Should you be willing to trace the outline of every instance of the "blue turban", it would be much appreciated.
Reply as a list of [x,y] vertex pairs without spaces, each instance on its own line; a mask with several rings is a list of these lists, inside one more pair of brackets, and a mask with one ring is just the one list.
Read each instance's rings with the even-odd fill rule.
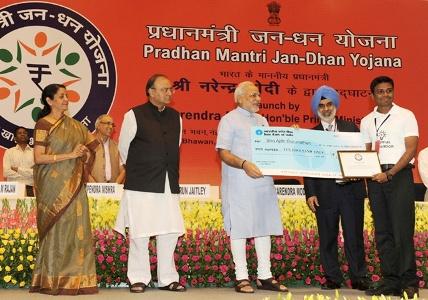
[[316,90],[312,98],[311,103],[311,108],[314,115],[318,115],[318,107],[321,100],[325,98],[331,100],[337,109],[339,107],[340,101],[338,92],[334,89],[328,86],[324,85],[323,85]]

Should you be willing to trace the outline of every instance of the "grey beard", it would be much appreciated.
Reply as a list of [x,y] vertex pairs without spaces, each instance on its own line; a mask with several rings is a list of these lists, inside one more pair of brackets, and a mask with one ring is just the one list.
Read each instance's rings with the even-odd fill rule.
[[336,108],[333,109],[335,110],[333,110],[331,115],[328,117],[326,117],[322,116],[320,112],[319,111],[317,112],[318,116],[323,122],[330,123],[335,119],[336,113]]

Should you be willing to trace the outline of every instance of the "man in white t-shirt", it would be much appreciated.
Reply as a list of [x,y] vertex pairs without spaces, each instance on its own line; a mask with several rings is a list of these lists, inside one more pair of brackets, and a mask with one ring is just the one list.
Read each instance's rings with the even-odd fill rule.
[[418,279],[416,275],[416,267],[413,237],[415,221],[415,195],[412,169],[418,143],[418,126],[414,114],[409,110],[401,107],[394,103],[394,81],[390,78],[383,75],[372,80],[370,87],[373,99],[377,105],[372,112],[361,120],[361,131],[368,150],[374,150],[378,152],[382,172],[373,176],[368,182],[368,192],[370,204],[374,219],[376,244],[379,255],[383,280],[381,285],[365,292],[369,295],[402,295],[406,292],[409,299],[418,293]]

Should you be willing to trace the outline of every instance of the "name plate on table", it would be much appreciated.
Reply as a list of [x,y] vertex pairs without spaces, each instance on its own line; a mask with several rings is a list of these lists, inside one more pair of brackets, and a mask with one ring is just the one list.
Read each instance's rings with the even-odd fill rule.
[[381,173],[381,168],[379,159],[377,151],[338,151],[338,155],[340,163],[342,174],[344,178],[369,178],[376,174]]
[[333,132],[295,128],[285,127],[253,127],[251,132],[252,136],[252,160],[265,175],[276,175],[297,176],[327,178],[343,178],[337,153],[340,150],[365,150],[365,145],[359,132]]
[[120,200],[123,192],[123,185],[114,183],[87,183],[86,187],[87,193],[88,196],[93,197],[104,197],[109,198],[116,199]]
[[180,197],[183,198],[210,198],[211,190],[211,186],[208,184],[180,184]]
[[5,182],[0,182],[0,198],[18,198],[25,197],[25,186],[23,183],[7,181]]

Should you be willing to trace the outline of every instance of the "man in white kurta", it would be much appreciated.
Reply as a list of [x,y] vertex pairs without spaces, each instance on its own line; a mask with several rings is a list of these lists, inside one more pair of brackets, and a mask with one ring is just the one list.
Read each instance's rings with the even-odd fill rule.
[[[178,184],[177,180],[178,174],[172,174],[171,169],[164,167],[170,161],[166,160],[158,169],[159,157],[154,157],[152,162],[146,157],[164,151],[166,156],[178,156],[178,149],[181,138],[181,121],[177,112],[166,105],[170,103],[173,91],[171,82],[163,75],[155,74],[147,81],[146,92],[149,99],[147,103],[128,111],[125,115],[120,134],[119,143],[119,150],[123,161],[126,161],[126,172],[125,187],[116,223],[115,230],[124,235],[126,226],[128,227],[130,240],[128,264],[128,276],[131,286],[131,292],[144,292],[151,279],[148,245],[150,236],[156,236],[157,245],[158,275],[158,285],[160,289],[172,291],[185,291],[185,287],[179,284],[179,276],[176,270],[174,259],[174,252],[178,237],[184,233],[184,226],[179,204]],[[141,149],[130,159],[141,137],[147,140],[141,142],[146,148],[150,148],[151,144],[144,144],[148,140],[160,140],[162,145],[162,138],[166,140],[173,130],[173,140],[169,139],[177,153],[168,153],[168,149]],[[141,182],[142,188],[128,183],[135,179],[129,178],[130,174],[140,174],[144,177],[148,173],[152,173],[165,181],[160,191],[152,188],[152,182]],[[170,116],[174,116],[178,121],[176,128],[169,130],[163,122],[167,123]],[[144,114],[139,113],[139,108],[143,109],[150,118],[150,123],[140,119]],[[144,132],[143,125],[152,126],[150,133]],[[145,164],[144,170],[138,170],[142,160]],[[171,177],[174,182],[170,185]],[[178,173],[178,162],[176,168]],[[155,183],[159,183],[158,179]]]
[[261,97],[258,88],[251,82],[241,82],[235,90],[235,101],[238,107],[224,116],[220,122],[216,147],[222,161],[222,183],[221,187],[222,209],[225,229],[231,240],[231,247],[237,280],[235,290],[242,293],[250,293],[254,292],[249,280],[246,258],[246,239],[254,237],[258,261],[257,276],[257,289],[266,289],[285,292],[287,288],[274,279],[270,269],[271,235],[283,235],[283,230],[276,191],[271,177],[263,175],[256,165],[251,162],[251,126],[268,126],[267,120],[262,116],[256,113],[259,109]]

